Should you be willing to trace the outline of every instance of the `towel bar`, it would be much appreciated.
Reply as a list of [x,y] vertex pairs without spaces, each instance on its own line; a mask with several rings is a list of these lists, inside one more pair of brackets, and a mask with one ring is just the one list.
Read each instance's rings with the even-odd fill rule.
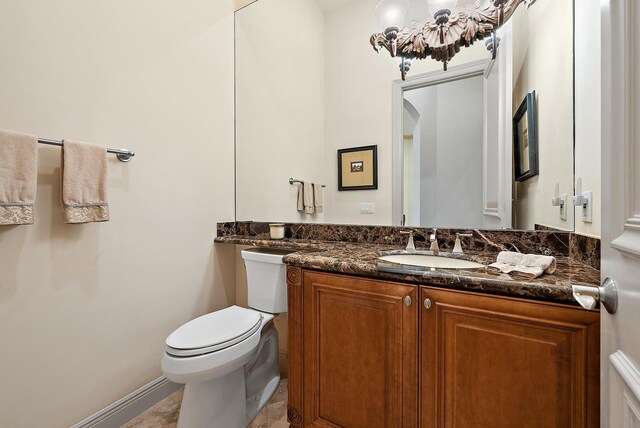
[[[108,153],[116,154],[118,159],[122,162],[128,162],[135,156],[135,152],[130,151],[126,149],[111,149],[106,149]],[[63,142],[58,140],[44,139],[38,139],[38,143],[41,144],[56,146],[63,146]]]
[[[291,178],[289,180],[289,184],[292,185],[296,183],[298,183],[302,184],[304,182],[302,181],[297,179]],[[322,185],[322,188],[326,188],[326,185]]]

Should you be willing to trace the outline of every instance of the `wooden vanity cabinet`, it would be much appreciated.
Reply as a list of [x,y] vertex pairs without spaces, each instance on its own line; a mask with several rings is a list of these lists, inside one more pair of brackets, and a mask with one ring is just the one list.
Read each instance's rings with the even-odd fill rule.
[[563,305],[411,285],[318,272],[289,267],[287,271],[289,314],[289,388],[288,417],[292,427],[326,427],[369,428],[384,427],[457,428],[597,427],[599,423],[599,314]]
[[288,269],[289,327],[289,396],[288,417],[294,426],[307,427],[392,428],[417,427],[418,365],[418,289],[414,286],[367,280],[346,276]]
[[558,428],[599,427],[599,313],[560,305],[425,287],[421,289],[420,348],[420,427],[532,428],[553,427]]

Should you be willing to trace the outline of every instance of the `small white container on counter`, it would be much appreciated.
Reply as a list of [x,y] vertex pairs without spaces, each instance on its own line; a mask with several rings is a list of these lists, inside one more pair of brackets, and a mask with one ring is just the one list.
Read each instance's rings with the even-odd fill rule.
[[270,230],[270,238],[276,240],[284,239],[285,235],[285,224],[277,223],[273,223],[275,224],[269,224]]

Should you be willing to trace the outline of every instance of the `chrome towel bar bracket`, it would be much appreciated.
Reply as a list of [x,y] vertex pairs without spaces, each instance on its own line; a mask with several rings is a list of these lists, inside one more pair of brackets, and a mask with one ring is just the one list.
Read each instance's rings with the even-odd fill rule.
[[618,301],[617,289],[615,281],[610,278],[606,278],[600,287],[576,285],[572,285],[573,296],[582,307],[588,310],[593,310],[599,301],[605,309],[611,314],[615,314],[617,309]]

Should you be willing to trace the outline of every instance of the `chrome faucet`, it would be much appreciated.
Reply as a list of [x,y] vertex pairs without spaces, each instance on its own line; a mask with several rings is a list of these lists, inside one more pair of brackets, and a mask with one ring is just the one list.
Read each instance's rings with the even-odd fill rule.
[[400,234],[407,235],[409,235],[409,237],[407,245],[405,249],[405,250],[410,251],[415,250],[414,237],[415,230],[411,230],[409,231],[400,231]]
[[430,235],[429,239],[431,243],[430,247],[430,251],[437,255],[440,251],[437,238],[437,228],[434,228],[431,235]]
[[456,239],[455,243],[454,248],[451,253],[462,254],[463,254],[463,252],[460,238],[472,238],[474,234],[470,233],[466,234],[456,233]]

